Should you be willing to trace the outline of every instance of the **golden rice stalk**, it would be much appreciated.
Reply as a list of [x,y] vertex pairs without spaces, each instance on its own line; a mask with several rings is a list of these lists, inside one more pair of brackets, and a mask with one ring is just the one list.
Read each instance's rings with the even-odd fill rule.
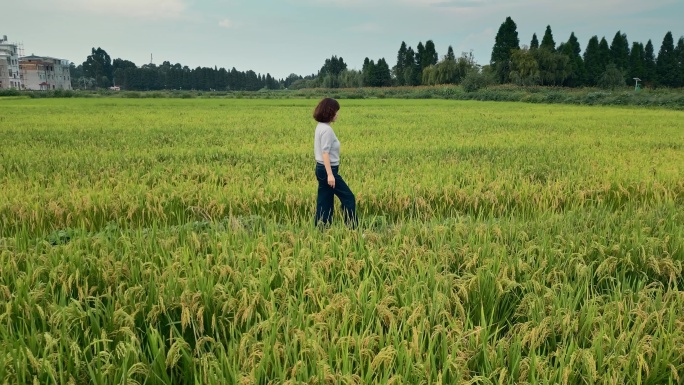
[[180,338],[174,338],[171,346],[167,354],[166,361],[165,359],[166,368],[169,369],[173,367],[177,364],[180,359],[182,355],[182,350],[189,349],[189,345],[184,339]]
[[672,375],[676,382],[677,383],[681,383],[681,379],[678,373],[678,371],[676,367],[672,364],[669,364],[668,367],[670,368]]
[[126,374],[126,384],[135,384],[140,385],[140,382],[136,381],[133,377],[137,375],[140,376],[147,376],[149,368],[144,363],[138,362],[131,366],[128,370]]
[[383,363],[386,367],[390,367],[396,356],[397,352],[394,346],[390,345],[383,348],[372,360],[370,368],[373,370],[377,370]]
[[582,361],[586,369],[588,374],[593,381],[597,380],[599,376],[597,371],[596,362],[590,350],[586,349],[588,350],[584,350],[582,355],[583,359]]

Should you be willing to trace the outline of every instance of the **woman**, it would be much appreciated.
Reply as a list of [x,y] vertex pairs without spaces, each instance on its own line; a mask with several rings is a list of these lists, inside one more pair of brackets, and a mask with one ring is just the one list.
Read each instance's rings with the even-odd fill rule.
[[316,162],[315,172],[318,182],[318,191],[315,224],[330,225],[333,215],[334,197],[336,194],[341,203],[345,222],[349,227],[355,228],[357,225],[355,196],[338,172],[340,157],[340,143],[331,126],[337,119],[340,106],[336,99],[326,98],[319,102],[313,113],[313,117],[318,123],[315,131],[314,142],[314,150]]

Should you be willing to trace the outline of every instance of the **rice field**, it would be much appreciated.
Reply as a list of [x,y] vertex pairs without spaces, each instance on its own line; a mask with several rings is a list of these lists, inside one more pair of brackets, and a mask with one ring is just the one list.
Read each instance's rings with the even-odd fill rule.
[[341,173],[356,195],[360,229],[345,229],[338,211],[333,227],[322,230],[313,227],[317,183],[314,176],[312,111],[318,100],[162,99],[93,99],[0,99],[0,384],[675,384],[684,382],[684,112],[665,110],[431,100],[341,100],[340,117],[334,128],[342,144]]

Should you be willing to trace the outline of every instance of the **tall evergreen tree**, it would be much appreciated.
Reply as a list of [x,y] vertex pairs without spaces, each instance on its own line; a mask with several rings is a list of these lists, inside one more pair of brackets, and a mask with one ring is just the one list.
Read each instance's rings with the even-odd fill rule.
[[547,25],[546,30],[539,48],[547,49],[551,52],[555,52],[556,46],[551,29],[550,25]]
[[584,53],[584,62],[586,73],[586,83],[591,86],[596,86],[601,75],[605,69],[605,66],[602,61],[600,50],[600,44],[597,36],[595,34],[589,41],[586,49]]
[[338,57],[333,55],[330,59],[326,59],[324,64],[319,73],[322,76],[329,74],[336,76],[344,70],[347,69],[347,65],[344,61],[342,57]]
[[633,78],[638,77],[642,82],[645,77],[645,70],[644,66],[645,60],[645,52],[643,43],[637,42],[633,42],[630,50],[629,61],[629,67],[626,78],[629,84],[633,84]]
[[403,40],[402,42],[397,55],[397,63],[394,68],[394,73],[397,84],[401,86],[405,85],[405,81],[404,77],[407,48],[406,44]]
[[508,16],[503,24],[501,25],[495,38],[495,44],[492,51],[490,63],[500,83],[507,83],[510,79],[510,63],[513,49],[519,49],[519,41],[517,27],[514,21]]
[[581,47],[576,36],[575,36],[574,32],[571,32],[571,34],[567,43],[574,57],[575,56],[580,57],[581,49]]
[[656,61],[657,81],[659,85],[669,87],[676,87],[678,82],[677,70],[678,68],[676,55],[674,51],[674,40],[671,32],[667,32],[664,38]]
[[629,57],[629,73],[627,81],[632,82],[634,78],[638,78],[644,80],[646,76],[645,75],[644,59],[645,55],[644,48],[643,44],[637,42],[633,42]]
[[605,37],[602,37],[601,41],[599,43],[599,50],[601,61],[601,68],[602,68],[601,72],[605,72],[607,65],[611,63],[611,55],[610,48]]
[[657,81],[657,77],[656,60],[655,56],[654,47],[651,40],[649,39],[645,47],[644,54],[644,74],[645,78],[643,79],[645,83],[655,84]]
[[677,87],[684,87],[684,36],[679,38],[676,48],[675,46],[675,55],[677,59],[677,63],[678,71],[677,69],[678,77]]
[[421,58],[422,61],[421,66],[422,68],[426,68],[432,65],[436,65],[439,59],[433,40],[428,40],[425,45],[425,50],[423,55]]
[[418,67],[416,63],[415,52],[411,47],[408,47],[405,57],[404,66],[404,74],[403,72],[404,80],[404,85],[411,86],[417,85],[418,73]]
[[567,48],[565,46],[568,44],[565,42],[560,42],[557,47],[556,50],[556,52],[564,52],[562,51],[567,50]]
[[387,87],[391,86],[392,80],[389,66],[384,58],[380,58],[375,67],[376,77],[379,87]]
[[586,76],[586,71],[583,59],[580,54],[581,48],[577,38],[573,32],[572,32],[567,43],[562,44],[562,48],[559,46],[559,51],[569,57],[569,75],[566,80],[565,85],[572,87],[582,86],[584,84]]
[[619,30],[614,37],[610,47],[611,58],[611,62],[615,64],[618,69],[625,72],[629,70],[629,56],[630,52],[629,45],[626,34],[622,34]]
[[425,47],[422,42],[419,42],[416,49],[415,60],[418,69],[417,71],[416,78],[414,84],[418,85],[422,83],[421,82],[422,71],[424,68],[423,63],[427,62],[425,61],[426,52]]
[[539,47],[539,42],[536,33],[533,33],[533,36],[530,45],[530,49],[538,49]]
[[455,62],[455,55],[452,47],[451,44],[448,48],[447,54],[446,57],[447,60],[454,60]]
[[374,61],[366,57],[363,64],[362,69],[363,85],[369,87],[374,87],[376,82],[375,77],[375,65]]

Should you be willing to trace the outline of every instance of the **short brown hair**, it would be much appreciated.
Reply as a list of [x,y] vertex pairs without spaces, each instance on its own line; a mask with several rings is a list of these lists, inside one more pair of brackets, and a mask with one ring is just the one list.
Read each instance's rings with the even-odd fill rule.
[[323,98],[318,104],[314,111],[313,116],[316,121],[324,123],[328,123],[332,121],[332,120],[336,114],[340,109],[340,105],[335,99],[329,98]]

